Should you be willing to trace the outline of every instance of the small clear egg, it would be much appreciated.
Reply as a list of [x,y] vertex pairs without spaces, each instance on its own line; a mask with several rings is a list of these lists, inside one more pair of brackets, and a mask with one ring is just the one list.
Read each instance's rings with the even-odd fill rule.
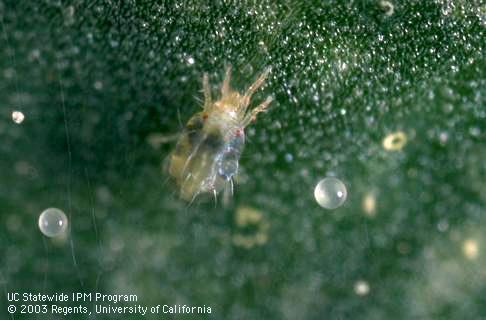
[[63,235],[67,231],[68,220],[64,212],[59,209],[55,208],[49,208],[44,210],[39,217],[38,223],[40,231],[47,237],[55,237]]
[[341,180],[333,177],[328,177],[321,180],[316,186],[314,191],[314,195],[317,202],[321,207],[328,209],[333,209],[337,208],[342,205],[345,201],[347,197],[347,191],[346,187]]

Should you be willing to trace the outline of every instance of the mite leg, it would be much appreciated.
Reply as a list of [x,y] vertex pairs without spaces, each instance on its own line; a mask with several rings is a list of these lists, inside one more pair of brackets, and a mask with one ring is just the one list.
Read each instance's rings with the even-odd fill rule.
[[217,193],[216,189],[213,189],[213,193],[214,201],[215,208],[217,208]]
[[204,73],[203,78],[203,89],[205,101],[204,102],[204,109],[208,109],[212,104],[211,92],[209,84],[208,75],[207,73]]
[[189,208],[196,199],[199,196],[200,192],[196,192],[198,193],[195,193],[186,207],[186,209]]
[[224,188],[223,197],[223,206],[227,208],[230,203],[230,200],[234,193],[233,192],[233,177],[232,177],[227,180]]
[[221,91],[222,97],[224,97],[228,95],[230,91],[231,70],[231,66],[227,66],[226,68],[225,77],[222,84]]
[[192,177],[192,174],[191,173],[187,173],[189,174],[184,178],[182,183],[181,185],[181,189],[184,189],[185,186],[189,181]]
[[271,70],[270,66],[264,70],[264,71],[246,91],[241,99],[240,112],[244,113],[246,110],[249,104],[251,97],[260,86],[262,86],[269,73]]
[[184,179],[185,174],[189,164],[198,151],[202,143],[201,142],[197,144],[197,145],[187,158],[184,165],[182,170],[181,173],[181,179]]
[[233,178],[232,176],[229,180],[230,186],[231,196],[235,195],[234,194],[234,187]]
[[265,111],[273,99],[270,95],[269,97],[265,98],[267,99],[255,108],[246,114],[242,122],[243,127],[245,127],[249,124],[256,119],[256,115],[261,112]]

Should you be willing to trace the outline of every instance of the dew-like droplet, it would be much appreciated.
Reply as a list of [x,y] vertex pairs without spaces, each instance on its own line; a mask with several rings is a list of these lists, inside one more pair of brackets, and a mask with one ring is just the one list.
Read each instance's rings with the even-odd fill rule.
[[359,280],[355,283],[354,288],[354,290],[357,295],[362,296],[366,295],[369,293],[370,289],[368,282],[367,282],[363,280]]
[[293,155],[290,153],[286,153],[285,156],[285,161],[290,163],[291,162],[293,161]]
[[345,201],[347,197],[347,191],[346,187],[341,180],[333,177],[327,177],[320,181],[316,186],[314,191],[314,195],[317,202],[321,207],[328,209],[334,209],[342,205]]
[[102,90],[103,88],[103,82],[99,80],[96,80],[93,85],[93,87],[97,90]]
[[55,237],[63,235],[67,231],[68,220],[64,212],[59,209],[55,208],[49,208],[44,210],[39,217],[38,223],[40,231],[47,237]]
[[12,119],[15,123],[20,124],[24,121],[25,117],[23,113],[20,111],[13,111],[12,114]]

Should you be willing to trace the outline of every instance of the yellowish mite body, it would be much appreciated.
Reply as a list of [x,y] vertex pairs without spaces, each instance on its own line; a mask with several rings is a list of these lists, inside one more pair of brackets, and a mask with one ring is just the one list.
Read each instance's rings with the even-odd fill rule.
[[262,86],[270,70],[266,69],[244,93],[240,93],[230,88],[231,67],[228,67],[221,88],[221,98],[213,103],[207,73],[203,77],[203,89],[205,99],[202,112],[198,112],[191,117],[181,135],[175,148],[169,157],[168,173],[175,181],[180,189],[180,197],[188,201],[192,201],[199,195],[205,193],[213,193],[216,199],[218,192],[224,190],[233,192],[233,178],[237,175],[240,156],[243,150],[245,140],[244,131],[245,127],[255,120],[257,114],[267,109],[272,100],[271,96],[253,109],[249,109],[250,99],[257,89]]

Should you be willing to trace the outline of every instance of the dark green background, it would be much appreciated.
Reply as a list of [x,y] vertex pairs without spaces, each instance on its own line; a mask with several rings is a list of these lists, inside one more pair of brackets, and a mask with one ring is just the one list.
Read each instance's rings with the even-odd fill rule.
[[[486,208],[486,77],[485,48],[486,6],[483,1],[394,1],[394,13],[388,17],[378,1],[113,1],[24,1],[0,0],[0,291],[137,293],[141,305],[176,304],[212,306],[212,315],[186,318],[244,319],[486,319],[486,237],[482,223]],[[179,199],[160,167],[175,142],[152,146],[147,139],[152,133],[168,137],[177,133],[192,114],[200,109],[202,73],[208,71],[215,95],[227,64],[234,66],[233,86],[243,91],[266,66],[274,68],[265,87],[253,98],[255,103],[271,93],[275,98],[270,110],[247,130],[248,140],[241,162],[241,175],[232,204],[226,207],[203,202],[189,207]],[[231,242],[235,234],[254,234],[254,228],[242,228],[235,223],[235,210],[243,205],[259,209],[269,226],[267,243],[247,249]],[[322,177],[338,176],[348,187],[348,199],[342,207],[332,211],[320,208],[313,198],[313,188]],[[72,233],[65,241],[45,238],[36,226],[39,214],[47,207],[59,207],[68,215]],[[389,132],[403,131],[409,140],[401,151],[384,151],[381,141]],[[376,216],[365,216],[361,199],[369,192],[376,194]],[[476,260],[466,258],[462,246],[467,239],[477,242],[479,250]],[[354,292],[354,284],[361,279],[369,283],[370,293],[362,297]],[[11,120],[12,110],[21,110],[26,118],[20,126]],[[8,319],[6,298],[0,299],[0,319]],[[64,319],[68,317],[18,316],[14,319]],[[134,316],[100,316],[96,319],[141,319]]]

